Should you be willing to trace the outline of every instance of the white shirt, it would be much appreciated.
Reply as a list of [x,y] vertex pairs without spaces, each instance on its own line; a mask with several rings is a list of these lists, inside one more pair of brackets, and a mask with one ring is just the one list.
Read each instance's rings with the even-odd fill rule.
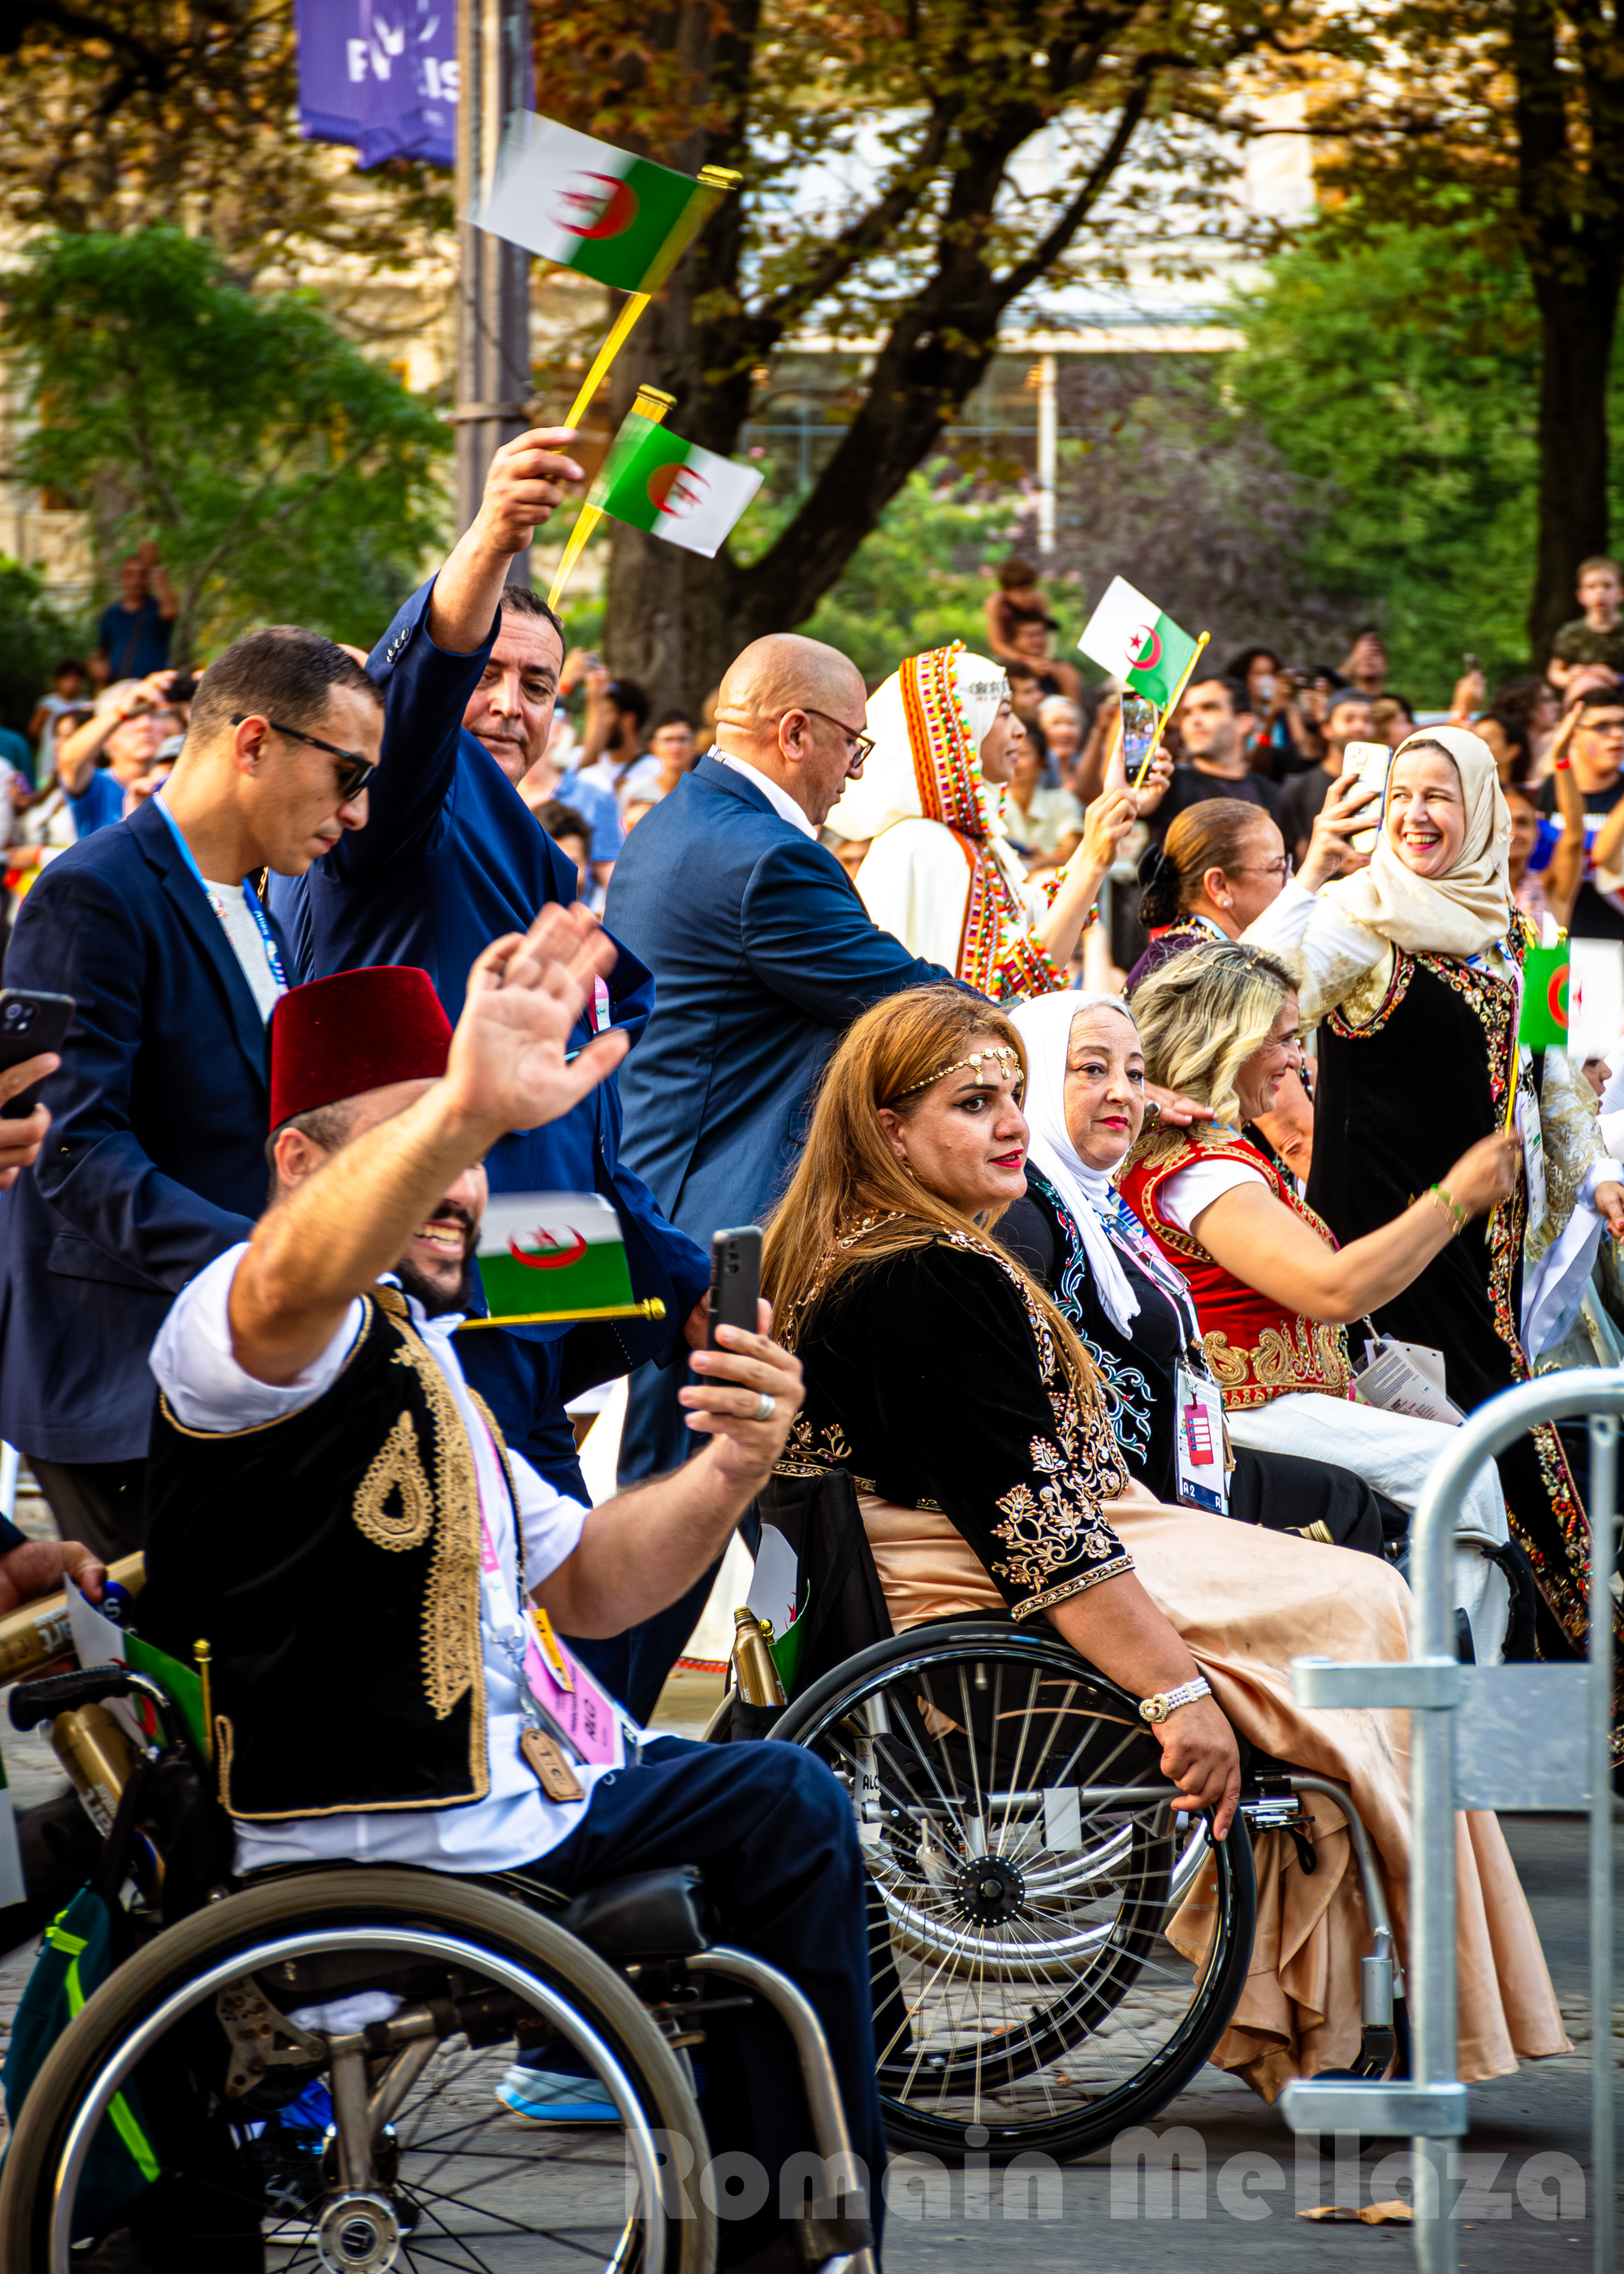
[[264,1019],[267,1019],[286,988],[278,983],[268,959],[264,936],[249,908],[245,896],[251,888],[246,884],[229,885],[205,879],[205,888],[222,921],[227,937]]
[[714,747],[710,754],[724,765],[737,772],[755,784],[767,798],[779,816],[813,841],[817,841],[818,831],[804,810],[781,786],[742,758]]
[[1226,1193],[1253,1180],[1267,1187],[1267,1179],[1261,1169],[1256,1170],[1229,1159],[1197,1162],[1165,1178],[1156,1190],[1156,1209],[1162,1218],[1192,1238],[1199,1237],[1192,1230],[1195,1218]]
[[625,761],[605,755],[589,766],[574,769],[575,779],[603,788],[614,796],[620,812],[633,801],[658,800],[664,774],[661,761],[651,755],[642,756],[627,765]]
[[[566,1562],[578,1544],[589,1511],[550,1486],[518,1454],[508,1454],[519,1499],[515,1511],[493,1440],[467,1389],[452,1337],[462,1314],[429,1317],[410,1295],[410,1321],[440,1367],[458,1407],[473,1454],[483,1517],[498,1550],[498,1569],[483,1573],[481,1636],[486,1697],[489,1791],[483,1800],[440,1811],[337,1814],[274,1824],[237,1823],[237,1870],[241,1872],[280,1864],[348,1859],[413,1864],[468,1874],[510,1870],[548,1852],[580,1826],[598,1780],[614,1772],[609,1765],[573,1765],[584,1795],[580,1802],[550,1803],[518,1749],[523,1721],[513,1668],[495,1630],[515,1625],[519,1615],[515,1517],[523,1532],[526,1582],[532,1590]],[[357,1299],[327,1349],[291,1384],[278,1388],[247,1375],[233,1355],[226,1304],[246,1242],[220,1255],[182,1291],[154,1341],[149,1362],[177,1418],[191,1429],[233,1431],[280,1419],[315,1402],[335,1382],[364,1323],[364,1304]]]

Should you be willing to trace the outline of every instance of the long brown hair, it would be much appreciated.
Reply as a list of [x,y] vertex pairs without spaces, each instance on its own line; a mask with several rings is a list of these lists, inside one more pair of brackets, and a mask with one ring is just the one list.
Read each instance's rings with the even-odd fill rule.
[[982,1037],[1014,1050],[1024,1074],[1027,1059],[1019,1033],[1002,1010],[959,988],[938,985],[904,991],[875,1005],[853,1023],[832,1057],[820,1085],[805,1150],[786,1193],[770,1219],[763,1255],[763,1288],[775,1307],[775,1331],[793,1346],[816,1305],[853,1273],[908,1249],[922,1246],[944,1231],[959,1233],[1018,1271],[1060,1349],[1080,1397],[1095,1397],[1095,1372],[1074,1331],[1039,1284],[988,1237],[1004,1208],[967,1216],[908,1171],[891,1148],[878,1113],[886,1105],[906,1121],[922,1102],[929,1077],[965,1058]]

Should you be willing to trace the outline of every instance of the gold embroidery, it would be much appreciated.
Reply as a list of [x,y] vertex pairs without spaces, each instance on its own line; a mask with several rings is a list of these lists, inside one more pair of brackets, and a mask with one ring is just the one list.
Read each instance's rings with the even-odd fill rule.
[[1120,1557],[1124,1551],[1083,1480],[1068,1473],[1071,1465],[1054,1447],[1034,1438],[1031,1449],[1034,1466],[1049,1478],[1035,1490],[1026,1480],[1017,1484],[995,1502],[1007,1519],[991,1529],[1011,1551],[1007,1559],[991,1566],[992,1573],[1026,1593],[1041,1593],[1058,1572],[1081,1556],[1095,1566]]
[[[357,1488],[352,1510],[355,1523],[370,1543],[382,1549],[395,1551],[419,1547],[429,1536],[434,1516],[433,1495],[422,1465],[417,1432],[410,1412],[402,1411],[382,1449],[368,1467]],[[393,1498],[398,1504],[398,1512],[391,1513],[387,1505]]]
[[444,1721],[470,1688],[474,1690],[473,1734],[482,1754],[485,1742],[484,1675],[479,1638],[480,1512],[472,1451],[451,1390],[432,1354],[406,1321],[395,1321],[402,1346],[393,1353],[393,1361],[415,1371],[432,1416],[435,1442],[434,1497],[437,1510],[432,1559],[425,1592],[424,1645],[425,1697],[436,1718]]
[[1219,1330],[1209,1330],[1202,1336],[1203,1349],[1211,1370],[1222,1387],[1225,1389],[1237,1387],[1244,1383],[1247,1376],[1247,1362],[1244,1353],[1232,1350],[1226,1334]]

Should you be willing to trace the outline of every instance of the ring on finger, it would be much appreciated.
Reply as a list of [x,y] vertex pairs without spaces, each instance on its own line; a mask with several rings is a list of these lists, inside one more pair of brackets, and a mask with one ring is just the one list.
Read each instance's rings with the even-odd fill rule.
[[755,1419],[763,1422],[773,1419],[776,1410],[776,1401],[771,1394],[763,1390],[758,1392],[757,1405]]

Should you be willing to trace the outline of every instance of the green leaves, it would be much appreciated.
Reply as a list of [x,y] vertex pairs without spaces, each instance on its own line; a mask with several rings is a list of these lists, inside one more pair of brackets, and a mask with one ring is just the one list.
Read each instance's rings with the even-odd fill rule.
[[365,644],[414,581],[423,553],[442,536],[445,504],[438,471],[450,436],[431,409],[342,338],[312,293],[259,296],[230,282],[212,245],[156,227],[123,236],[64,236],[41,242],[29,267],[8,277],[7,338],[32,374],[31,403],[41,423],[20,455],[24,474],[90,507],[103,565],[153,536],[182,600],[177,659],[199,642],[213,651],[253,622],[289,618]]
[[1523,272],[1485,252],[1477,219],[1418,229],[1328,218],[1273,267],[1272,283],[1238,312],[1249,343],[1225,373],[1239,403],[1259,418],[1294,472],[1332,487],[1330,510],[1312,538],[1303,566],[1321,588],[1380,606],[1395,685],[1421,704],[1447,703],[1464,650],[1479,652],[1492,683],[1525,665],[1524,614],[1536,526],[1538,322]]

